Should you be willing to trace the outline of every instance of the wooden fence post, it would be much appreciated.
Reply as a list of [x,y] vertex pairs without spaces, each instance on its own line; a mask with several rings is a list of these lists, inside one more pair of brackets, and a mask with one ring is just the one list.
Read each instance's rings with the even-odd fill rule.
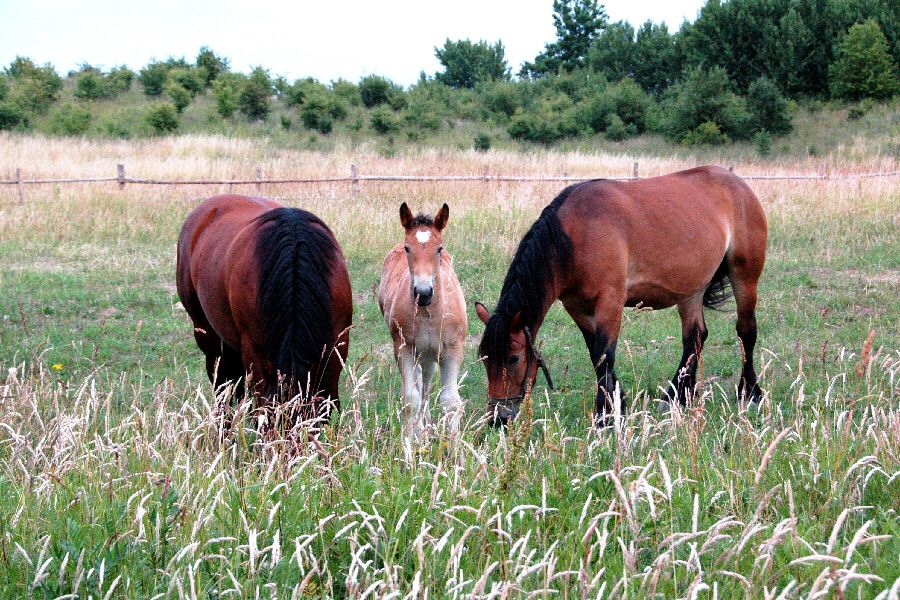
[[358,171],[356,163],[351,163],[350,167],[351,189],[351,194],[354,196],[358,194]]
[[482,175],[483,181],[486,183],[488,181],[489,173],[489,168],[488,164],[483,166]]
[[728,168],[729,172],[733,172],[734,170],[734,166],[732,165],[731,164]]
[[119,163],[121,164],[117,164],[117,170],[118,186],[120,190],[124,189],[125,185],[125,168],[124,164]]
[[636,161],[633,165],[633,177],[635,180],[638,179],[639,165],[640,164]]
[[24,190],[22,180],[21,170],[17,167],[15,172],[17,184],[19,205],[24,205]]
[[256,191],[257,195],[261,195],[261,185],[260,181],[262,177],[261,167],[257,166],[256,168],[255,175],[257,181],[256,186]]

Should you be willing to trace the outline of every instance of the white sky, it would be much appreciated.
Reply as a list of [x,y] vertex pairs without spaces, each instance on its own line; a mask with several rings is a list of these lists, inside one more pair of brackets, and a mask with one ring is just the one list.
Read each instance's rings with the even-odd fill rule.
[[[137,69],[154,57],[185,56],[191,61],[203,44],[231,60],[232,70],[245,71],[257,64],[291,80],[311,75],[324,83],[341,77],[354,81],[367,74],[382,74],[405,86],[414,83],[422,69],[429,75],[440,69],[433,52],[446,39],[503,40],[509,65],[517,72],[522,62],[531,59],[556,37],[552,22],[552,0],[459,0],[445,2],[402,0],[387,2],[349,0],[276,2],[268,0],[162,0],[138,2],[126,0],[0,0],[0,65],[6,66],[16,55],[27,55],[39,63],[51,62],[62,75],[84,61],[107,68],[122,63]],[[671,32],[677,30],[684,19],[694,20],[704,0],[607,0],[604,4],[611,21],[626,20],[637,26],[647,20],[667,23]]]

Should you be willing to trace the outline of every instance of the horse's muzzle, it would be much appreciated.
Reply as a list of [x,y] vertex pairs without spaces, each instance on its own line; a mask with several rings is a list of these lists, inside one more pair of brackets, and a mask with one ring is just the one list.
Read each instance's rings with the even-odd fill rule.
[[487,417],[490,424],[494,427],[499,427],[506,426],[517,416],[522,397],[515,397],[513,398],[493,399],[489,398],[487,409]]
[[429,306],[432,302],[434,292],[433,288],[416,288],[413,290],[417,301],[417,305],[421,307],[425,307]]

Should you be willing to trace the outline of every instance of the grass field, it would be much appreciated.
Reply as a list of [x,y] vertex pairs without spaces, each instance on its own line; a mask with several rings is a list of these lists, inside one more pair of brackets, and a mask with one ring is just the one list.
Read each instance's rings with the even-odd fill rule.
[[[731,308],[707,315],[710,332],[702,364],[703,394],[687,411],[662,412],[655,401],[681,356],[677,313],[626,310],[618,371],[631,410],[614,430],[589,430],[594,384],[582,336],[557,304],[539,335],[558,390],[536,389],[532,412],[509,435],[477,425],[485,403],[485,377],[474,351],[482,329],[471,302],[493,305],[517,240],[561,186],[553,184],[365,184],[354,198],[346,186],[268,187],[263,192],[318,213],[332,227],[347,256],[355,297],[355,327],[342,386],[343,410],[323,433],[319,449],[261,440],[247,418],[223,444],[218,440],[214,397],[174,286],[174,245],[182,220],[199,199],[225,189],[94,186],[30,186],[20,207],[13,188],[0,189],[0,566],[2,597],[308,597],[897,598],[900,585],[900,183],[897,178],[836,182],[752,182],[769,216],[770,246],[760,292],[758,362],[766,398],[758,409],[738,406],[734,395],[740,358]],[[21,165],[30,176],[109,176],[120,161],[134,177],[250,177],[258,164],[266,176],[346,175],[352,161],[365,173],[493,173],[626,176],[637,159],[645,176],[697,165],[697,158],[542,152],[411,150],[389,158],[376,149],[338,147],[327,153],[283,149],[258,140],[194,136],[122,143],[0,136],[0,170]],[[389,335],[372,295],[386,251],[402,237],[396,207],[403,201],[432,213],[446,200],[452,209],[443,245],[451,252],[469,304],[470,335],[461,392],[467,401],[464,434],[456,441],[435,433],[409,465],[402,461],[398,372],[391,358]],[[855,151],[852,143],[824,157],[735,164],[736,173],[816,172],[821,162],[833,173],[898,169],[896,157]]]

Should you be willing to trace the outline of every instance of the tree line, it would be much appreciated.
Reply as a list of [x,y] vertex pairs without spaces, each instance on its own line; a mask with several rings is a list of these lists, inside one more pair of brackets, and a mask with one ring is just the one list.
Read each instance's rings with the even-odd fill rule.
[[[339,80],[326,84],[307,77],[290,82],[258,66],[248,74],[231,71],[228,59],[204,46],[192,62],[180,57],[151,62],[135,73],[123,65],[106,71],[86,64],[63,79],[51,65],[38,66],[28,58],[18,57],[0,74],[0,129],[79,135],[87,133],[123,137],[178,131],[184,112],[201,96],[213,108],[207,122],[267,121],[277,112],[279,126],[287,130],[304,128],[327,135],[336,127],[382,135],[404,134],[415,140],[464,119],[504,130],[513,139],[548,144],[569,137],[599,134],[616,141],[650,130],[684,144],[714,144],[754,137],[762,150],[770,138],[791,131],[791,103],[825,99],[876,101],[890,99],[900,91],[900,14],[893,0],[708,0],[693,23],[685,21],[677,33],[650,21],[636,28],[624,21],[610,23],[602,5],[595,0],[554,0],[552,15],[557,37],[513,74],[501,41],[447,40],[434,51],[442,69],[405,88],[375,74],[354,82]],[[97,120],[95,106],[119,102],[124,93],[133,94],[134,83],[149,101]],[[491,136],[479,135],[475,146],[489,148]]]

